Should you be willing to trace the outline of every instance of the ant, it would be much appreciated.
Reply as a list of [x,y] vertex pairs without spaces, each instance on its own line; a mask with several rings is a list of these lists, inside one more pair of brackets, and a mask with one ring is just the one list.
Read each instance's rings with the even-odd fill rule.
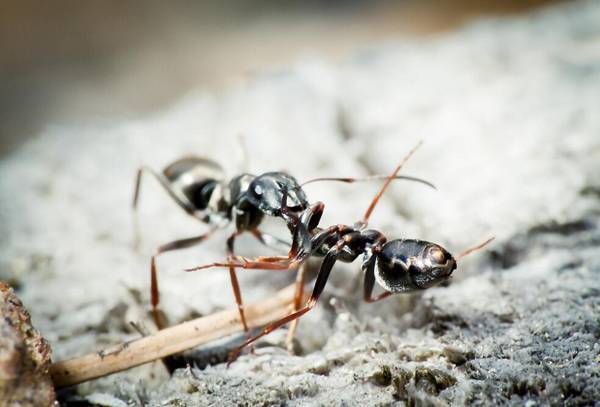
[[[201,243],[215,232],[234,222],[236,230],[226,239],[227,259],[234,259],[234,241],[243,232],[249,232],[264,245],[271,247],[284,247],[289,250],[290,244],[258,229],[265,215],[284,219],[290,231],[300,233],[296,226],[298,215],[310,207],[302,185],[319,181],[338,181],[347,183],[386,178],[379,175],[361,178],[318,178],[310,180],[301,185],[294,177],[283,172],[267,172],[257,176],[246,173],[236,176],[227,181],[222,167],[213,160],[192,156],[179,159],[169,165],[160,174],[147,166],[140,167],[137,172],[133,200],[133,210],[137,210],[142,174],[146,173],[153,176],[179,206],[190,216],[208,225],[210,229],[205,233],[197,236],[176,240],[159,246],[151,258],[150,269],[152,317],[158,329],[163,329],[163,324],[159,310],[159,295],[156,260],[159,255],[166,252],[187,248]],[[229,267],[230,278],[244,331],[248,331],[240,288],[234,267]],[[434,188],[432,184],[419,178],[407,176],[399,176],[394,178],[423,183]],[[303,279],[302,269],[299,275]]]
[[[282,212],[294,220],[295,227],[293,243],[287,257],[282,256],[249,258],[237,257],[225,263],[213,263],[186,270],[191,271],[212,267],[283,270],[294,269],[303,264],[312,255],[324,257],[311,295],[303,307],[297,308],[287,316],[267,326],[257,335],[246,340],[229,354],[229,363],[236,359],[245,347],[289,322],[295,321],[314,307],[323,291],[331,271],[336,261],[351,263],[363,254],[362,269],[365,274],[363,298],[368,303],[379,301],[393,294],[427,289],[449,279],[457,265],[457,260],[487,245],[493,238],[466,250],[455,257],[440,245],[423,240],[411,239],[396,239],[388,241],[384,234],[374,229],[367,229],[368,220],[381,197],[402,167],[420,145],[420,143],[410,151],[387,179],[372,201],[362,219],[352,226],[340,224],[323,229],[317,226],[325,206],[319,201],[298,215],[287,210],[287,194],[283,195]],[[380,295],[372,296],[376,281],[384,290]]]

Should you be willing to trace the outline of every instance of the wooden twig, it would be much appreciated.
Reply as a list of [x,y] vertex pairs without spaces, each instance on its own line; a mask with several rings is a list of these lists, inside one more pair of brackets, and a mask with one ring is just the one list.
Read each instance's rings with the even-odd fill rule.
[[[232,334],[242,330],[237,308],[216,313],[161,330],[151,335],[135,340],[117,345],[102,351],[55,363],[50,368],[50,374],[56,388],[73,385],[121,371],[172,355],[197,346]],[[262,326],[279,319],[287,315],[294,300],[295,285],[291,284],[268,299],[251,304],[245,308],[246,317],[248,325],[253,328]]]

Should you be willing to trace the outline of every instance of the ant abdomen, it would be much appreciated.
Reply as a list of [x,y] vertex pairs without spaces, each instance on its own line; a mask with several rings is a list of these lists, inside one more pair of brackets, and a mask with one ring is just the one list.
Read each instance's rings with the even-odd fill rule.
[[428,288],[448,279],[456,267],[456,262],[453,256],[443,248],[437,244],[425,241],[412,239],[396,239],[386,243],[377,255],[377,268],[375,272],[376,281],[386,290],[397,293]]
[[196,209],[201,210],[207,209],[216,189],[220,186],[220,182],[218,180],[210,179],[206,179],[194,184],[189,185],[188,187],[183,190],[183,192],[186,196],[192,203]]
[[224,179],[225,175],[222,167],[217,163],[208,159],[199,157],[189,156],[177,160],[166,167],[163,171],[163,173],[170,182],[185,181],[186,180],[180,178],[187,178],[187,182],[185,183],[191,183],[200,179],[204,179],[209,178],[221,180]]
[[175,193],[179,192],[185,196],[189,202],[191,202],[195,209],[200,210],[206,209],[215,190],[225,178],[225,174],[223,168],[218,164],[211,160],[192,156],[179,159],[164,169],[163,174],[169,181]]

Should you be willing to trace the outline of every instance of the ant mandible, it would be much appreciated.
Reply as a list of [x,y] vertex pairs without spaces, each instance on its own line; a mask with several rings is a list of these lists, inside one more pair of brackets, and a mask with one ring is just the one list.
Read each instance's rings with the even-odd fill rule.
[[[324,257],[314,285],[313,292],[304,306],[266,327],[257,335],[246,340],[229,355],[229,363],[236,359],[243,349],[257,340],[285,324],[296,320],[314,307],[323,291],[335,262],[340,261],[350,263],[363,254],[362,270],[365,272],[363,297],[366,302],[375,302],[394,294],[427,289],[449,279],[452,273],[457,268],[457,260],[487,245],[493,238],[466,250],[456,257],[452,256],[448,251],[438,244],[416,239],[395,239],[390,241],[378,230],[367,228],[369,218],[381,197],[402,167],[420,145],[420,143],[410,151],[387,179],[372,201],[362,219],[352,226],[340,224],[323,229],[317,226],[325,207],[321,202],[317,202],[298,216],[290,212],[286,215],[292,218],[295,226],[293,235],[294,239],[288,256],[260,257],[253,259],[238,257],[225,263],[213,263],[186,270],[191,271],[212,267],[230,267],[252,269],[293,269],[303,264],[312,255]],[[384,290],[380,295],[372,296],[376,281]],[[282,211],[286,213],[287,203],[287,194],[283,194]]]

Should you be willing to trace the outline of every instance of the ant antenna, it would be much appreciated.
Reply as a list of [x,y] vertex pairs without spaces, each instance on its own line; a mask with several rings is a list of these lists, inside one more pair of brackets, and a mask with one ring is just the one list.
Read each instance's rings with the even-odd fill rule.
[[496,238],[495,237],[491,237],[482,243],[476,246],[467,249],[460,253],[456,258],[456,260],[457,260],[470,254],[481,249],[487,245],[492,241]]
[[388,187],[391,182],[397,175],[401,168],[414,153],[423,143],[422,141],[419,141],[409,152],[403,159],[390,176],[388,176],[385,182],[382,187],[376,195],[359,224],[363,225],[364,228],[368,224],[368,220],[379,200]]
[[[300,185],[302,187],[308,184],[317,182],[328,181],[333,181],[346,183],[363,182],[378,180],[382,180],[387,179],[389,175],[376,174],[376,175],[367,176],[359,178],[343,177],[323,177],[311,179],[305,182]],[[394,176],[393,179],[396,180],[406,180],[420,183],[428,186],[434,189],[437,189],[435,185],[423,179],[417,177],[407,176]]]

